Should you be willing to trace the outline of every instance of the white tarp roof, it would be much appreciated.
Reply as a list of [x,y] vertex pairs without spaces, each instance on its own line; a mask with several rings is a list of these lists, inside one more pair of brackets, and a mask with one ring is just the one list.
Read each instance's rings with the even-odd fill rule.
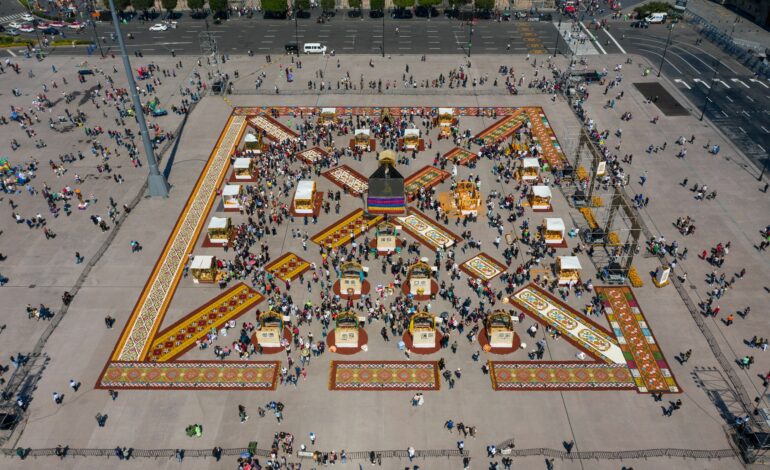
[[214,256],[199,256],[194,257],[191,264],[191,269],[210,269],[212,266],[214,260]]
[[258,140],[257,136],[251,133],[247,133],[245,137],[245,142],[254,143],[252,142],[257,142]]
[[558,231],[565,232],[565,224],[561,218],[545,218],[546,231]]
[[404,136],[414,136],[418,137],[420,136],[420,132],[419,129],[406,128],[404,132]]
[[336,108],[323,108],[321,109],[321,113],[322,115],[329,114],[336,114]]
[[572,270],[581,270],[582,268],[580,263],[578,257],[572,256],[558,256],[559,261],[559,265],[561,269]]
[[443,115],[448,114],[453,115],[454,113],[454,108],[440,108],[438,109],[438,113],[440,116]]
[[536,158],[529,157],[523,159],[523,167],[526,168],[539,168],[539,160]]
[[227,227],[229,218],[224,218],[212,217],[211,221],[209,222],[208,227],[210,229],[224,229]]
[[543,198],[550,198],[552,195],[549,186],[539,185],[537,186],[533,186],[532,188],[532,192],[535,196]]
[[240,194],[240,190],[241,186],[239,185],[225,185],[223,189],[222,195],[225,196],[237,196]]
[[239,169],[246,169],[250,167],[251,158],[236,158],[234,164],[234,168]]
[[369,136],[370,134],[370,130],[368,129],[356,129],[354,135],[359,135],[363,134]]
[[302,180],[298,182],[297,188],[295,194],[295,199],[306,200],[312,199],[313,195],[313,191],[314,183],[312,180]]

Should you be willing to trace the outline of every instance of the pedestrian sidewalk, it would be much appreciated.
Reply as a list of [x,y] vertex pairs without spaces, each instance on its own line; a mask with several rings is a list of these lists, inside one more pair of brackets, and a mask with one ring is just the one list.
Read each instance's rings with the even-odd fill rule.
[[582,56],[587,55],[597,55],[601,53],[593,44],[589,35],[583,28],[579,28],[578,23],[565,22],[560,23],[555,22],[554,26],[557,30],[574,55]]

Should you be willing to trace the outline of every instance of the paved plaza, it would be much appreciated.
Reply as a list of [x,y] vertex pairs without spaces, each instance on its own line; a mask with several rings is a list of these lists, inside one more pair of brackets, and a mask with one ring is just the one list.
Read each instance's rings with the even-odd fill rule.
[[[427,57],[332,57],[234,57],[218,67],[234,79],[233,94],[222,97],[206,93],[215,66],[191,57],[132,57],[134,68],[156,65],[141,100],[168,110],[167,116],[147,116],[172,188],[168,199],[143,197],[147,166],[133,165],[131,142],[141,147],[133,118],[115,121],[125,109],[124,79],[117,59],[15,59],[21,72],[6,69],[4,103],[28,114],[32,124],[11,121],[0,129],[8,146],[13,138],[22,146],[1,154],[16,171],[6,173],[0,242],[4,329],[0,330],[3,377],[11,385],[16,367],[6,359],[42,346],[41,356],[28,358],[24,419],[6,439],[2,468],[105,468],[239,468],[238,456],[250,446],[263,467],[270,460],[275,433],[289,433],[276,458],[307,468],[321,468],[305,452],[328,458],[333,450],[340,468],[369,467],[371,451],[383,468],[461,469],[465,456],[474,470],[511,458],[516,468],[557,468],[740,468],[730,431],[764,392],[763,378],[770,368],[763,346],[770,267],[760,245],[770,214],[766,188],[757,168],[726,141],[667,80],[643,75],[643,67],[619,54],[592,59],[592,67],[609,71],[602,84],[588,85],[579,105],[586,119],[580,121],[563,95],[553,91],[553,69],[565,70],[569,62],[544,56]],[[611,286],[597,277],[612,253],[631,240],[619,214],[602,246],[591,247],[579,234],[609,222],[616,184],[643,225],[632,283]],[[408,192],[394,214],[377,214],[381,185],[369,179],[390,149]],[[591,158],[580,143],[582,129],[607,151],[606,179],[598,178],[590,208],[574,208],[570,195],[593,179]],[[659,82],[691,114],[668,116],[633,84]],[[485,320],[497,310],[513,323],[511,347],[494,347]],[[437,320],[435,347],[420,348],[409,321],[417,311]],[[357,347],[345,348],[334,321],[349,309],[359,322]],[[409,293],[408,267],[422,260],[430,267],[430,292]],[[560,257],[577,256],[580,283],[555,287]],[[309,202],[313,215],[298,213],[293,200],[300,180],[313,180],[318,197]],[[474,187],[479,199],[476,218],[461,215],[459,187]],[[539,233],[546,219],[563,221],[564,241],[549,246]],[[398,253],[378,254],[376,243],[389,222],[395,226]],[[212,220],[228,219],[227,249],[213,241]],[[655,270],[675,260],[668,285],[655,287]],[[524,182],[523,158],[538,158],[535,178]],[[250,159],[251,173],[238,179],[236,156]],[[134,458],[117,463],[115,446],[135,449]],[[17,178],[35,158],[38,164],[28,185]],[[552,194],[547,208],[532,194],[534,185]],[[45,453],[61,444],[73,452],[61,460]],[[676,221],[687,217],[698,228],[684,236]],[[271,324],[283,342],[261,344]],[[72,124],[65,111],[85,113],[86,122]],[[80,84],[76,72],[87,66],[96,72]],[[412,151],[407,129],[420,130]],[[186,449],[182,464],[173,458],[174,449]],[[226,451],[219,462],[210,453],[217,446]],[[346,289],[363,278],[361,294]],[[75,294],[68,306],[62,305],[63,292]],[[573,179],[562,174],[568,166],[576,167]],[[23,461],[14,449],[31,449]],[[188,115],[173,110],[195,104]]]

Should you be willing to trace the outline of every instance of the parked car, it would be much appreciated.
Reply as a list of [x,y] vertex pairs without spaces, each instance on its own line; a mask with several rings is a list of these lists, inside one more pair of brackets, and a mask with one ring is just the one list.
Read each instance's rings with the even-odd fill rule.
[[663,23],[665,22],[668,15],[667,13],[653,13],[644,19],[644,20],[651,24],[658,24]]
[[53,21],[48,24],[52,27],[61,28],[62,28],[66,26],[66,23],[62,21]]
[[19,22],[13,21],[15,22],[11,22],[8,26],[11,28],[16,29],[20,29],[23,25],[24,24]]
[[424,6],[417,6],[414,11],[415,16],[425,18],[430,15],[431,18],[436,17],[440,14],[435,7],[431,6],[430,7]]
[[630,26],[633,28],[642,28],[644,29],[649,28],[649,24],[647,21],[643,20],[639,20],[639,21],[632,22]]
[[48,22],[41,21],[36,24],[37,29],[42,30],[44,30],[51,26],[50,25]]
[[370,18],[374,18],[376,19],[381,18],[384,16],[384,12],[381,10],[370,10],[369,13]]
[[32,14],[27,13],[23,15],[22,15],[21,19],[24,21],[30,22],[36,19],[35,18]]
[[156,32],[165,31],[169,28],[168,27],[167,25],[160,23],[158,23],[153,25],[148,29],[151,31]]
[[30,33],[35,31],[35,28],[30,24],[24,24],[19,28],[19,31],[26,33]]
[[61,34],[60,33],[58,29],[51,27],[49,27],[41,31],[45,35],[49,35],[53,36]]
[[264,19],[277,19],[281,20],[286,19],[287,15],[288,14],[284,11],[273,11],[265,10],[263,16]]
[[413,14],[412,11],[408,9],[399,8],[395,10],[394,10],[391,16],[395,19],[409,19],[413,18]]
[[299,47],[298,44],[294,43],[289,43],[285,44],[285,52],[288,54],[293,54],[298,55],[299,51]]
[[14,28],[10,28],[4,32],[8,35],[11,36],[18,36],[20,33],[18,29]]
[[78,21],[74,21],[74,22],[67,24],[67,26],[68,28],[77,30],[85,28],[85,24]]
[[326,54],[327,47],[322,45],[319,43],[305,43],[303,47],[303,52],[307,54]]

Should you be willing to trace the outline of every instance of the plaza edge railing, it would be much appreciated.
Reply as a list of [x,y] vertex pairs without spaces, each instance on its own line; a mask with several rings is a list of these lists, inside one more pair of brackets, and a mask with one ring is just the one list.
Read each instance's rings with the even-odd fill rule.
[[[19,407],[14,405],[16,394],[27,379],[37,359],[44,356],[42,352],[48,340],[69,310],[69,305],[62,303],[61,307],[52,319],[35,344],[31,352],[26,354],[28,360],[21,366],[16,369],[7,381],[3,390],[4,399],[0,400],[0,408],[13,408],[21,415],[23,415]],[[120,228],[128,215],[128,211],[123,211],[113,224],[113,228],[103,243],[85,265],[74,285],[68,291],[74,299],[93,268],[100,260],[116,237]],[[172,133],[174,138],[166,140],[156,151],[157,158],[159,163],[176,142],[186,123],[187,118],[207,93],[208,88],[204,88],[200,93],[200,99],[191,103],[187,114]],[[131,211],[144,198],[149,182],[145,181],[135,196],[127,205]],[[4,444],[16,430],[14,426],[13,432],[0,436],[0,445]],[[20,416],[19,423],[25,422]],[[7,449],[0,449],[1,452]]]

